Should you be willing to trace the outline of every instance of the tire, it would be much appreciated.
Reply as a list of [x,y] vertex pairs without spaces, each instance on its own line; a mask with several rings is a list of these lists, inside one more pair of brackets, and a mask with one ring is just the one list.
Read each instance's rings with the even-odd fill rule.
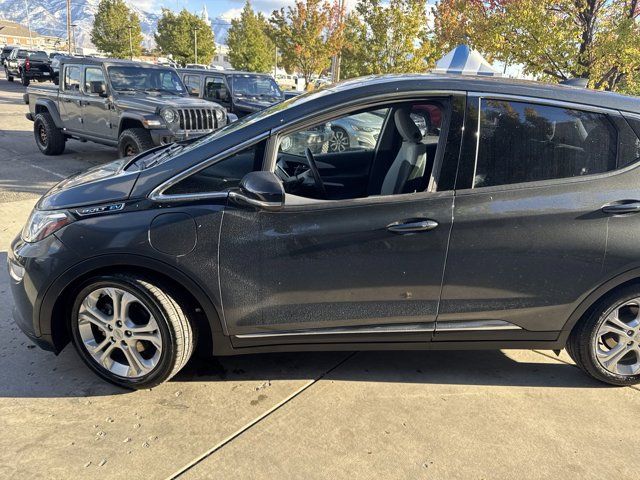
[[[566,350],[578,367],[597,380],[611,385],[622,386],[634,385],[640,383],[640,322],[634,319],[640,311],[640,285],[631,285],[606,296],[574,327],[567,341]],[[619,318],[620,322],[612,323],[613,318]],[[616,354],[619,348],[620,354]]]
[[11,75],[9,73],[8,69],[5,68],[5,73],[7,81],[12,82],[14,81],[14,77]]
[[143,128],[132,128],[123,131],[120,135],[118,144],[119,154],[120,158],[131,157],[143,152],[154,147],[155,145],[149,132]]
[[30,80],[26,75],[24,71],[22,71],[20,76],[22,85],[26,87],[27,86],[30,84]]
[[[90,279],[81,286],[75,298],[69,319],[69,326],[74,346],[82,359],[100,377],[113,384],[130,389],[142,389],[151,388],[168,380],[182,369],[193,353],[195,338],[193,328],[184,311],[167,288],[161,286],[152,280],[141,277],[121,274],[101,276]],[[122,316],[113,315],[113,296],[119,297],[127,312]],[[85,320],[88,316],[87,312],[97,312],[103,316],[98,321],[96,316],[90,323]],[[148,333],[139,333],[139,338],[153,338],[153,342],[144,339],[138,340],[135,333],[135,328],[142,328]],[[92,353],[88,350],[95,347],[96,351]],[[102,362],[96,356],[105,358]],[[119,318],[123,319],[118,327]]]
[[329,141],[329,152],[341,152],[349,149],[350,145],[350,141],[348,133],[343,128],[339,127],[331,127],[333,133]]
[[53,156],[62,154],[65,148],[66,139],[60,129],[56,127],[52,117],[49,113],[38,113],[34,120],[34,135],[37,146],[44,155]]

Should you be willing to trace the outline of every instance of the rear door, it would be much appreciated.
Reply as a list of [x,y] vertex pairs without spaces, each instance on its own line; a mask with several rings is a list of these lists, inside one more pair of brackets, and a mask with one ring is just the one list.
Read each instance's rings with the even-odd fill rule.
[[435,341],[522,339],[551,340],[556,338],[579,299],[597,284],[602,275],[609,216],[601,210],[602,206],[625,199],[628,194],[620,190],[618,177],[611,173],[617,166],[617,131],[610,112],[595,108],[562,104],[536,99],[516,99],[474,95],[468,100],[463,155],[457,181],[453,226],[435,337]]
[[72,132],[79,132],[83,131],[82,106],[83,101],[81,89],[82,67],[79,65],[64,65],[64,74],[62,80],[62,85],[59,95],[59,105],[60,115],[66,129]]

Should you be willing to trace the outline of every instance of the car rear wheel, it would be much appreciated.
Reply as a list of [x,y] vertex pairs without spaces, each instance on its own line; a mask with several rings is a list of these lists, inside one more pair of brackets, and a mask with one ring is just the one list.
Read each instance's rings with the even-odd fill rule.
[[634,285],[603,298],[588,316],[581,320],[571,333],[567,346],[567,351],[576,364],[592,377],[609,384],[622,386],[640,383],[640,286]]
[[150,134],[145,128],[132,128],[123,131],[120,135],[119,140],[119,150],[120,158],[131,157],[143,152],[154,147],[155,146]]
[[21,81],[22,85],[26,87],[27,86],[30,84],[30,79],[27,77],[25,72],[23,70],[21,73]]
[[64,150],[66,141],[64,136],[60,129],[56,127],[52,117],[49,113],[38,113],[34,120],[34,133],[36,144],[42,153],[49,156],[62,154]]
[[86,282],[76,296],[70,318],[73,343],[84,362],[101,377],[114,384],[131,389],[151,388],[173,377],[189,361],[194,345],[194,334],[190,323],[184,312],[169,290],[141,277],[125,275],[110,275],[94,278]]
[[12,82],[14,81],[14,77],[11,75],[9,73],[8,69],[5,68],[5,74],[7,81]]

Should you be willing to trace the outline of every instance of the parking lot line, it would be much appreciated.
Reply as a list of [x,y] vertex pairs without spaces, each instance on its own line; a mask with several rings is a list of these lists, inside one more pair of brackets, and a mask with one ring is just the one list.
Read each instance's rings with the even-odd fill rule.
[[245,425],[229,436],[218,443],[210,449],[187,464],[168,477],[168,479],[175,479],[181,476],[196,465],[222,448],[279,409],[319,381],[354,357],[359,352],[352,352],[345,357],[333,366],[325,371],[296,390],[279,402]]

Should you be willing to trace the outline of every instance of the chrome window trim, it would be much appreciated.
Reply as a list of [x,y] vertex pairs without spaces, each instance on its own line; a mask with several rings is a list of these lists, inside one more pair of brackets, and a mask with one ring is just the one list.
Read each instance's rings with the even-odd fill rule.
[[148,197],[150,200],[160,202],[171,202],[217,198],[224,198],[228,196],[228,191],[218,192],[210,192],[187,194],[181,194],[165,195],[163,192],[185,178],[202,170],[213,164],[230,157],[239,151],[261,142],[269,136],[268,130],[257,136],[223,151],[204,161],[190,167],[165,181],[151,191]]

